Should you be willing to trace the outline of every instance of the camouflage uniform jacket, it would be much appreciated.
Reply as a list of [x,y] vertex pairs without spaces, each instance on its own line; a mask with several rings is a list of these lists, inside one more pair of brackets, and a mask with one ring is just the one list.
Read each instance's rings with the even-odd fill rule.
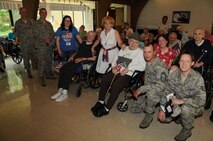
[[33,30],[33,29],[35,22],[33,19],[30,19],[26,21],[26,23],[21,19],[20,19],[16,21],[15,25],[15,29],[14,29],[16,37],[18,37],[20,44],[19,42],[21,48],[22,47],[32,47],[30,46],[34,45],[35,41]]
[[162,97],[160,102],[163,106],[163,102],[164,104],[166,100],[166,95],[168,95],[170,93],[174,93],[174,94],[178,99],[182,99],[186,105],[187,104],[188,104],[192,106],[192,107],[199,108],[203,106],[204,106],[206,99],[206,93],[205,88],[204,81],[201,75],[196,71],[195,72],[192,68],[184,82],[181,81],[181,73],[180,69],[177,69],[169,75],[168,80],[166,84],[165,96]]
[[36,45],[40,44],[38,45],[40,46],[41,44],[45,44],[46,46],[46,43],[44,41],[45,38],[50,38],[52,40],[54,36],[54,32],[52,24],[48,21],[42,22],[42,20],[40,19],[38,19],[35,24],[34,28],[33,29],[34,35],[35,33]]
[[145,71],[145,77],[144,86],[141,86],[140,88],[142,92],[147,92],[153,90],[157,92],[162,92],[164,89],[164,84],[167,79],[168,73],[168,72],[167,68],[165,64],[160,58],[156,57],[157,58],[153,61],[155,62],[147,62],[146,68]]

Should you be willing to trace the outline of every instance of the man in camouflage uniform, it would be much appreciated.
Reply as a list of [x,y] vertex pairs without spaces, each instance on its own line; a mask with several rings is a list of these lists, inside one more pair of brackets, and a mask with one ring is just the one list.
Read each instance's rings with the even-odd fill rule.
[[190,52],[184,52],[180,54],[179,66],[181,66],[175,70],[171,73],[169,75],[164,94],[165,95],[161,97],[161,99],[160,103],[162,108],[161,109],[159,113],[158,117],[160,121],[164,121],[166,119],[165,106],[167,102],[166,97],[168,94],[173,93],[174,95],[171,99],[171,106],[178,107],[179,107],[180,114],[180,118],[182,125],[182,129],[181,131],[175,138],[176,141],[184,141],[192,135],[191,131],[193,127],[194,119],[196,115],[200,114],[201,111],[203,111],[206,98],[206,94],[205,90],[204,81],[202,77],[198,72],[193,70],[191,67],[195,64],[193,56]]
[[35,58],[35,52],[34,54],[35,48],[35,40],[33,32],[33,27],[35,23],[36,22],[32,19],[29,19],[28,16],[28,12],[26,8],[22,7],[19,9],[19,13],[21,16],[21,18],[15,22],[15,27],[14,31],[16,36],[16,43],[20,42],[19,43],[22,54],[25,69],[27,70],[28,78],[32,78],[31,69],[30,58]]
[[38,71],[41,82],[41,86],[46,86],[45,78],[55,78],[52,72],[52,53],[52,49],[50,45],[51,41],[54,40],[54,34],[53,27],[50,22],[49,23],[46,19],[47,15],[47,11],[45,8],[41,8],[39,11],[40,18],[37,20],[33,29],[33,30],[35,34],[35,43],[36,51],[38,62]]
[[149,126],[153,119],[153,113],[154,115],[156,105],[159,103],[162,92],[163,90],[164,92],[164,84],[167,79],[168,73],[167,67],[166,66],[164,62],[159,58],[156,55],[155,49],[152,44],[149,44],[144,47],[144,57],[147,62],[146,68],[145,71],[145,81],[143,86],[142,86],[134,92],[134,96],[137,97],[142,93],[146,93],[145,96],[146,96],[145,113],[145,117],[142,121],[139,126],[141,128],[146,128]]

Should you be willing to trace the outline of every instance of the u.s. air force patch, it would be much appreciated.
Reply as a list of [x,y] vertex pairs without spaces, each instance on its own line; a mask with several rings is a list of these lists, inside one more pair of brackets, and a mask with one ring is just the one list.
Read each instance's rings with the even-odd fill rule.
[[167,76],[165,72],[162,72],[161,74],[161,78],[160,76],[162,82],[165,82],[166,80],[166,76]]

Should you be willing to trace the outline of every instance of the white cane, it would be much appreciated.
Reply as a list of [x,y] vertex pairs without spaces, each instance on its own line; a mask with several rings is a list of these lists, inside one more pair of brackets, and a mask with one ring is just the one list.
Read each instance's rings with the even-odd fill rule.
[[110,90],[115,78],[117,74],[114,74],[114,75],[107,90],[106,94],[108,94],[109,90]]

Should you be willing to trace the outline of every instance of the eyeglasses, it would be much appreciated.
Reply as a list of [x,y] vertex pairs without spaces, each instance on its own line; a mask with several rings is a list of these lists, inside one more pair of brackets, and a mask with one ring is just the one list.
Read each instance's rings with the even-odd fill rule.
[[72,21],[66,20],[64,21],[66,22],[70,22]]

